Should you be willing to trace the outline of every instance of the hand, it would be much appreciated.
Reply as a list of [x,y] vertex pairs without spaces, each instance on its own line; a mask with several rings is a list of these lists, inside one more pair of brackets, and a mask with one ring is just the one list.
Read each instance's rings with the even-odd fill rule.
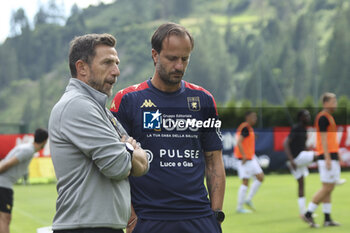
[[126,233],[132,233],[132,232],[136,225],[137,221],[137,216],[134,210],[133,206],[131,206],[131,215],[128,222],[126,230]]
[[132,138],[134,137],[128,137],[127,139],[127,136],[123,135],[121,139],[121,142],[127,142],[131,144],[134,148],[134,149],[138,149],[139,147],[139,143],[136,143],[138,142],[134,139]]
[[297,165],[295,163],[293,159],[291,162],[290,160],[290,164],[293,170],[296,170],[297,169]]
[[133,217],[131,217],[128,223],[126,230],[126,233],[132,233],[132,232],[134,229],[136,225],[137,221],[137,217],[134,217],[134,219],[131,219]]
[[338,159],[340,164],[344,162],[343,161],[341,155],[342,154],[338,154]]
[[326,159],[325,161],[326,165],[326,169],[329,170],[331,170],[332,166],[331,161],[330,159]]

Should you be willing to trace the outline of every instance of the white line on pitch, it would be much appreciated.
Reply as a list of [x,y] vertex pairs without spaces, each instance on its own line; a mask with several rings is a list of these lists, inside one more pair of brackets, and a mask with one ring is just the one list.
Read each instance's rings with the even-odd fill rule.
[[19,207],[15,207],[14,210],[14,211],[19,213],[31,219],[40,224],[47,225],[51,223],[49,222],[37,217],[35,217],[31,214],[23,210],[18,208]]

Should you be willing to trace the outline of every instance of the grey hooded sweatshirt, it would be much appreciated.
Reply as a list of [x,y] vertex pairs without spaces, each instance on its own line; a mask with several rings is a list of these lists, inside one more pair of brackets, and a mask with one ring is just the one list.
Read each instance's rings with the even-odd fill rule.
[[99,227],[121,229],[126,227],[131,211],[130,187],[128,177],[131,167],[131,156],[127,151],[124,143],[120,142],[120,137],[111,122],[109,117],[113,116],[106,107],[107,96],[75,78],[71,78],[64,94],[52,110],[49,122],[50,148],[53,163],[57,179],[57,188],[58,196],[56,204],[56,214],[53,221],[53,230]]

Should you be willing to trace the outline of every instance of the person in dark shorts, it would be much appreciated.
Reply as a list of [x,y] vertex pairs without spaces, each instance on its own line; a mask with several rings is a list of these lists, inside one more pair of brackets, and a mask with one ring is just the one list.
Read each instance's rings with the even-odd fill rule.
[[19,178],[23,177],[23,175],[27,174],[29,164],[33,157],[35,153],[43,149],[47,141],[48,135],[47,130],[39,128],[35,130],[34,137],[34,142],[32,143],[21,144],[14,147],[6,156],[0,163],[0,233],[8,233],[11,219],[11,214],[13,206],[13,186]]
[[308,151],[306,146],[307,136],[307,128],[306,128],[310,121],[310,115],[309,111],[304,109],[299,111],[297,115],[298,123],[293,126],[289,135],[284,142],[285,153],[286,153],[288,160],[287,165],[293,175],[298,183],[298,199],[299,213],[301,217],[305,214],[305,207],[304,182],[304,178],[309,174],[308,167],[312,162],[316,161],[316,156],[314,151]]

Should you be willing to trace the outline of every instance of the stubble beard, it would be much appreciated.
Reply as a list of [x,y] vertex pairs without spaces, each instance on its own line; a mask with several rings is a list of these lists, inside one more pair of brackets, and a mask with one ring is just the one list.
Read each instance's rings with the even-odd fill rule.
[[180,85],[178,84],[181,83],[183,75],[182,71],[181,74],[179,73],[179,77],[181,75],[181,78],[172,78],[171,76],[172,72],[168,73],[167,73],[165,69],[159,61],[158,62],[156,65],[156,68],[158,72],[160,79],[166,84],[170,86]]
[[96,81],[95,76],[93,75],[89,78],[88,83],[88,85],[100,92],[106,94],[109,98],[112,94],[112,91],[113,85],[109,88],[105,87],[105,81],[104,79],[101,83],[97,82]]

